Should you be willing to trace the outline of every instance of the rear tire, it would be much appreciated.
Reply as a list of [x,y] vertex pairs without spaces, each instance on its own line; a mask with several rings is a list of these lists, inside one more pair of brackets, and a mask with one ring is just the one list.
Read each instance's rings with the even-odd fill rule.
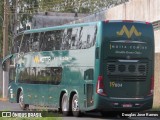
[[62,98],[61,104],[62,106],[62,113],[64,116],[68,116],[70,114],[69,107],[69,99],[67,93],[65,93]]
[[77,93],[76,95],[75,93],[72,99],[72,112],[73,116],[77,117],[81,116],[81,112],[79,108],[78,97]]
[[25,104],[24,102],[23,91],[20,91],[18,101],[19,99],[19,104],[21,109],[24,110],[28,110],[29,108],[29,104]]

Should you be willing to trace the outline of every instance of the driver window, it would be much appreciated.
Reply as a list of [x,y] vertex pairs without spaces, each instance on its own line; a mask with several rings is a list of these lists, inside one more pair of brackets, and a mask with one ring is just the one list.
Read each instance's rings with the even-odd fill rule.
[[15,68],[10,68],[9,73],[9,82],[10,82],[14,81],[16,76],[16,72]]

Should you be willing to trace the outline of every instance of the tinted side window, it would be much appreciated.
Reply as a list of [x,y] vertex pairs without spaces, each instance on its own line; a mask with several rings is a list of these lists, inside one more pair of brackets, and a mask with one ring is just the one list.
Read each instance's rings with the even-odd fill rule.
[[43,50],[45,41],[44,36],[45,33],[43,31],[41,34],[40,32],[40,37],[39,46],[39,50],[42,51]]
[[54,48],[53,46],[54,50],[60,50],[61,49],[61,45],[62,41],[63,30],[56,30],[58,31],[53,31],[53,33],[54,37],[53,35],[54,45],[53,43],[54,46]]
[[29,48],[30,40],[29,41],[30,37],[30,34],[25,34],[23,37],[23,39],[21,45],[20,52],[25,52],[23,53],[29,52]]
[[95,43],[97,31],[97,26],[85,26],[87,27],[83,27],[81,31],[81,36],[80,43],[81,43],[79,47],[79,48],[84,49],[86,49],[92,47]]
[[60,67],[54,67],[56,68],[51,68],[50,70],[52,78],[51,81],[48,82],[50,83],[53,84],[51,83],[55,84],[59,84],[61,82],[62,76],[62,68]]
[[18,82],[19,81],[21,83],[30,83],[30,77],[29,73],[31,72],[27,71],[30,69],[26,68],[20,71]]
[[60,84],[62,77],[62,68],[60,67],[48,67],[46,68],[26,68],[20,71],[19,78],[19,82],[23,83],[38,84],[53,84],[55,85]]
[[55,31],[50,31],[43,33],[43,38],[40,43],[40,49],[43,51],[49,51],[56,50],[60,50],[60,48],[62,40],[62,30],[57,30]]
[[65,29],[63,33],[62,42],[61,49],[64,50],[69,50],[71,46],[72,30],[73,29]]
[[94,46],[96,40],[97,30],[97,26],[85,26],[83,27],[78,27],[70,29],[65,29],[63,35],[62,43],[61,48],[63,50],[78,49],[86,49],[91,47]]
[[43,45],[42,50],[47,51],[51,51],[53,48],[54,38],[54,34],[53,36],[52,32],[48,31],[50,32],[45,32],[44,37],[44,41],[42,47]]
[[18,53],[19,51],[22,38],[22,35],[17,36],[14,40],[14,44],[13,53]]
[[9,82],[11,82],[15,80],[16,74],[16,69],[14,68],[10,68],[9,71]]
[[58,67],[49,67],[45,68],[37,68],[37,76],[36,74],[37,82],[38,80],[40,84],[59,84],[61,82],[62,74],[62,68]]
[[30,79],[30,83],[35,84],[33,83],[37,84],[38,82],[36,79],[36,68],[34,67],[32,68],[27,68],[30,70],[27,70],[31,73],[29,73]]
[[32,33],[31,41],[32,51],[36,52],[39,51],[39,47],[40,37],[40,33],[34,33],[33,35]]

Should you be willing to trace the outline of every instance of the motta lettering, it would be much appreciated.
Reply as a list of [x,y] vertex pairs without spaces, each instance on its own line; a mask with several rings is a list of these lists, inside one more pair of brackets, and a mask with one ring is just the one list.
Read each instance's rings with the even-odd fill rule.
[[48,61],[49,63],[51,61],[51,57],[49,56],[42,57],[36,56],[34,58],[34,62],[37,63],[43,63]]
[[134,25],[132,26],[130,30],[128,30],[128,28],[124,25],[121,30],[117,32],[117,35],[121,36],[125,34],[127,34],[125,35],[129,38],[131,38],[133,34],[136,36],[141,36],[141,34],[143,33],[139,32],[138,31]]
[[137,50],[147,50],[147,46],[143,45],[116,45],[110,44],[110,49],[124,49]]
[[33,60],[34,60],[35,63],[40,63],[51,62],[51,60],[55,60],[68,61],[72,59],[71,57],[55,57],[51,58],[51,56],[45,56],[43,57],[35,56]]
[[49,63],[51,61],[51,57],[49,56],[45,57],[41,57],[40,60],[42,62],[48,61]]

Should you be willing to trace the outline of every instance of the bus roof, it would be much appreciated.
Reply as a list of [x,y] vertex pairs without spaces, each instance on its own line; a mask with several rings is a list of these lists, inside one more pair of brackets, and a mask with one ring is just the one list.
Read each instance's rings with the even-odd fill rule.
[[101,22],[105,22],[109,23],[116,22],[114,23],[119,22],[131,22],[132,24],[132,22],[136,23],[149,24],[151,24],[149,22],[141,21],[137,21],[133,20],[135,21],[131,20],[107,20],[103,21],[91,22],[85,23],[71,24],[67,24],[59,26],[48,27],[35,29],[27,30],[24,31],[18,34],[26,34],[33,33],[42,32],[55,30],[59,30],[67,28],[71,28],[85,26],[93,25],[97,24]]
[[23,32],[25,34],[34,33],[47,31],[56,30],[60,30],[65,28],[69,28],[78,27],[85,26],[94,25],[98,23],[99,22],[89,22],[91,23],[87,23],[73,24],[68,24],[60,26],[48,27],[35,29],[27,30]]

